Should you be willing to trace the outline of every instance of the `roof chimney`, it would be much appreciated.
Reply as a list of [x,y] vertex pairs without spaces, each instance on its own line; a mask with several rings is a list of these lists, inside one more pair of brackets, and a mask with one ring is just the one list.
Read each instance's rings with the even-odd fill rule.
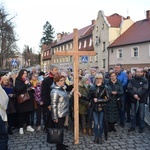
[[95,19],[92,20],[92,25],[96,24],[95,23]]
[[61,40],[62,36],[62,34],[61,33],[57,33],[57,42],[59,42]]
[[126,19],[130,19],[130,15],[129,17],[128,15]]
[[146,13],[146,19],[150,19],[150,10],[147,10]]

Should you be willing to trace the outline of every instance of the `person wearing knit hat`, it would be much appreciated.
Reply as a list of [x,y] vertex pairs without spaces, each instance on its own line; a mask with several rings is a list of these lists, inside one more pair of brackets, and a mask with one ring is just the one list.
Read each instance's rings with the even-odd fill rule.
[[79,113],[81,118],[82,130],[83,135],[85,135],[88,131],[88,135],[92,136],[90,135],[92,135],[92,130],[91,128],[92,124],[90,120],[88,118],[88,122],[86,122],[86,118],[88,117],[87,111],[88,113],[87,107],[90,101],[90,99],[88,98],[90,87],[91,89],[91,83],[90,85],[89,78],[87,76],[83,76],[81,82],[79,84],[79,91],[81,95],[81,97],[79,99]]

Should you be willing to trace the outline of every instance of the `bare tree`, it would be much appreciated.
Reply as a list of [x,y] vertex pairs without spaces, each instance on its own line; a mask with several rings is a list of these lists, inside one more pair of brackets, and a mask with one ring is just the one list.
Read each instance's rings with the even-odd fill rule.
[[17,50],[16,42],[17,40],[16,35],[14,31],[14,23],[11,21],[15,18],[13,17],[12,17],[8,19],[8,15],[9,16],[5,11],[4,7],[1,3],[0,5],[0,66],[1,68],[4,60],[5,58],[6,60],[6,64],[8,64],[7,62],[9,58],[10,58],[14,55]]

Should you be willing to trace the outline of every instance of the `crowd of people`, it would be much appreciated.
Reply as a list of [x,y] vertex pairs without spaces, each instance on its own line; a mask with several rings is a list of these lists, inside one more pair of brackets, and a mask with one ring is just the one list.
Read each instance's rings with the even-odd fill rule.
[[[74,94],[73,96],[74,88],[74,84],[73,77],[73,73],[69,70],[59,70],[58,66],[52,64],[49,69],[51,70],[46,75],[44,72],[37,70],[33,67],[32,72],[28,72],[26,69],[22,69],[16,74],[6,74],[1,77],[0,82],[0,95],[2,95],[0,99],[0,149],[6,149],[8,140],[8,135],[13,135],[13,127],[18,129],[19,134],[23,135],[25,129],[29,132],[37,132],[41,130],[47,132],[47,128],[51,128],[55,127],[60,128],[65,128],[67,131],[71,121],[73,124],[73,114]],[[82,134],[91,136],[94,135],[94,143],[101,144],[103,143],[103,134],[107,141],[109,132],[117,132],[115,125],[118,123],[121,127],[125,127],[125,122],[129,122],[132,124],[127,132],[134,132],[137,124],[139,127],[139,133],[143,133],[145,125],[144,119],[145,115],[145,104],[148,104],[150,109],[150,102],[148,103],[148,97],[150,97],[150,71],[147,67],[143,68],[137,68],[134,73],[123,70],[121,64],[116,64],[114,68],[110,68],[107,74],[104,69],[98,70],[92,67],[88,72],[87,68],[86,70],[79,69],[79,87],[78,91],[79,101],[79,120]],[[30,96],[25,102],[20,103],[18,100],[19,96],[26,93]],[[63,143],[57,143],[57,150],[68,149],[68,146],[63,144]]]

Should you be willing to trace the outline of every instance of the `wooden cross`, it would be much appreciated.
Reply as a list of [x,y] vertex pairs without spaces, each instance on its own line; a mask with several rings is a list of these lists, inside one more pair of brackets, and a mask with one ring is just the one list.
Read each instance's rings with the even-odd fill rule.
[[94,50],[92,51],[78,51],[78,29],[74,29],[73,36],[73,50],[68,51],[56,52],[55,53],[56,56],[73,56],[74,60],[73,58],[73,62],[74,78],[74,90],[75,88],[74,95],[74,144],[78,144],[79,142],[79,105],[78,88],[78,74],[79,66],[78,68],[79,60],[79,56],[92,56],[96,55],[95,51]]

